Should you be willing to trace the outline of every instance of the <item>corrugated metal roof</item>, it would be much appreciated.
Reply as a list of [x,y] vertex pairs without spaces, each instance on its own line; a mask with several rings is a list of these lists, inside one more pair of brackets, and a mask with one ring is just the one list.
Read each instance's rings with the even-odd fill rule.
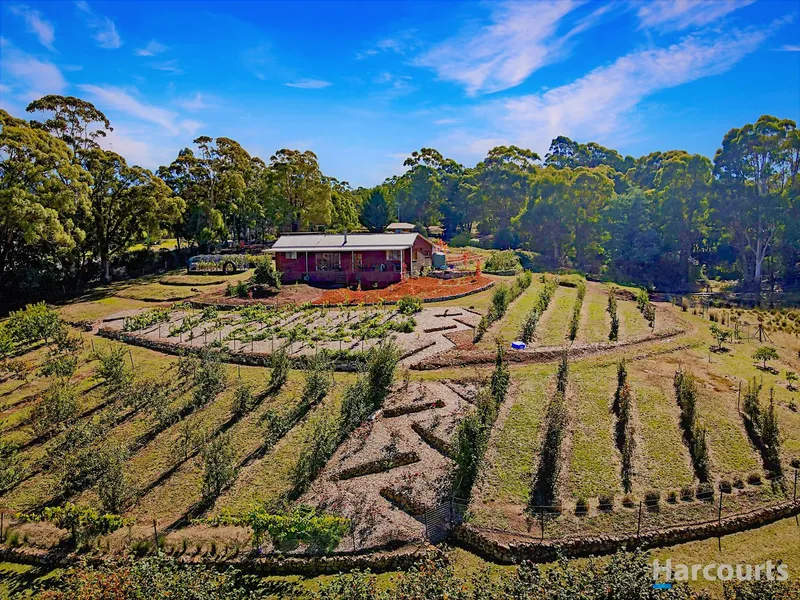
[[270,250],[280,252],[293,251],[305,252],[309,251],[361,251],[410,248],[420,234],[414,233],[376,233],[372,234],[348,234],[345,242],[345,234],[306,234],[281,236],[274,244]]
[[386,228],[386,230],[401,229],[414,229],[415,225],[410,223],[402,222],[397,222],[389,224]]

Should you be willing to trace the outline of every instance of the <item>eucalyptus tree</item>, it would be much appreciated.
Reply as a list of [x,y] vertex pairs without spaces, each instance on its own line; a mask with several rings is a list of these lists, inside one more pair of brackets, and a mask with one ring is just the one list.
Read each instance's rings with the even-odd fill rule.
[[39,112],[49,113],[50,117],[42,121],[31,120],[31,126],[43,129],[66,143],[76,154],[82,150],[87,150],[100,147],[98,142],[101,138],[105,138],[108,132],[113,131],[108,118],[90,102],[71,96],[47,95],[32,102],[27,106],[26,111],[34,113]]
[[83,153],[83,164],[93,179],[89,195],[90,210],[87,225],[87,245],[100,262],[102,280],[106,282],[110,281],[110,259],[126,250],[133,241],[142,234],[143,228],[155,218],[166,223],[178,220],[186,208],[183,199],[174,195],[165,183],[146,169],[136,166],[128,166],[124,158],[116,153],[95,148]]
[[360,206],[358,195],[353,191],[348,182],[344,181],[340,181],[335,178],[331,177],[327,178],[331,188],[331,229],[335,231],[352,230],[359,226],[359,210]]
[[475,167],[475,182],[480,193],[483,207],[482,222],[484,229],[495,232],[508,229],[512,219],[518,215],[530,197],[534,180],[533,176],[538,168],[539,155],[529,150],[513,146],[499,146],[490,150],[487,157]]
[[724,137],[714,159],[714,172],[717,177],[716,213],[719,219],[730,233],[733,245],[738,252],[744,281],[755,291],[761,291],[764,261],[778,242],[790,210],[796,210],[798,198],[798,171],[800,146],[794,121],[763,114],[755,123],[732,129]]
[[25,277],[28,272],[39,275],[59,264],[68,261],[70,253],[84,241],[85,233],[79,224],[88,209],[87,199],[91,177],[73,159],[73,153],[65,142],[51,135],[43,128],[34,127],[25,120],[14,118],[0,108],[0,298],[11,283]]
[[709,215],[709,198],[711,189],[712,167],[710,159],[697,154],[693,155],[684,152],[672,154],[670,158],[662,162],[654,180],[654,184],[659,204],[659,222],[662,235],[662,251],[677,255],[679,259],[680,284],[685,288],[689,285],[690,262],[695,248],[705,237]]
[[331,217],[331,187],[320,169],[317,156],[311,151],[301,152],[297,150],[281,149],[270,158],[269,173],[271,184],[270,188],[275,195],[279,203],[285,207],[285,214],[292,231],[298,231],[303,227],[329,224]]

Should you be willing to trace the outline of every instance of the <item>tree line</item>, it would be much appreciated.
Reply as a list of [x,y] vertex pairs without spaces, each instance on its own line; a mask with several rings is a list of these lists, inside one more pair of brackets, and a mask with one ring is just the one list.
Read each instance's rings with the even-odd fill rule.
[[465,245],[478,238],[482,246],[530,250],[539,268],[568,268],[651,286],[686,290],[702,277],[737,278],[744,289],[757,290],[765,283],[787,287],[800,285],[800,137],[795,122],[766,115],[726,134],[713,159],[679,150],[659,151],[635,159],[593,142],[582,144],[565,137],[554,138],[546,157],[516,146],[496,146],[475,167],[466,167],[428,147],[412,153],[404,164],[407,170],[375,187],[353,189],[348,183],[322,173],[315,153],[281,148],[267,161],[249,154],[236,140],[199,136],[170,163],[152,171],[128,164],[123,156],[99,146],[113,126],[100,109],[80,98],[49,95],[30,103],[31,120],[18,119],[0,110],[0,295],[13,290],[78,290],[93,280],[110,281],[112,263],[134,245],[173,236],[180,247],[204,249],[226,240],[237,242],[267,239],[280,231],[382,229],[393,220],[412,222],[422,231],[437,224],[452,245]]

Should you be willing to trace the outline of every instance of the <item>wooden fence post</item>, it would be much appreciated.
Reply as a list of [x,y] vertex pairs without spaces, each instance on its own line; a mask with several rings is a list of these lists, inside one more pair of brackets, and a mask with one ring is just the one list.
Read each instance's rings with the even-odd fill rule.
[[155,541],[155,550],[158,551],[159,547],[157,529],[157,523],[156,519],[153,519],[154,543]]
[[640,536],[641,528],[642,512],[643,504],[641,500],[640,499],[638,514],[637,534],[637,538],[641,537]]
[[544,511],[544,507],[541,507],[540,512],[541,526],[540,524],[541,532],[541,541],[545,540],[544,539],[545,524]]

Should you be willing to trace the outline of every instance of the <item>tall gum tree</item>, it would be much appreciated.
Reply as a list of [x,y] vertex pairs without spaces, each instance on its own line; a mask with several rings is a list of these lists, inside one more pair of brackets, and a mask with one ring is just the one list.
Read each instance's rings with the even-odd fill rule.
[[796,122],[786,119],[782,120],[770,115],[763,115],[755,123],[732,129],[724,136],[721,148],[717,150],[714,160],[714,172],[717,177],[716,215],[730,231],[733,244],[738,251],[745,282],[753,291],[760,292],[763,276],[763,263],[778,240],[788,212],[797,203],[797,173]]
[[36,269],[47,256],[61,262],[84,238],[84,233],[77,223],[79,215],[88,212],[87,198],[91,177],[73,160],[74,156],[68,145],[41,128],[33,127],[25,120],[16,119],[0,108],[0,299],[9,285],[27,269]]

